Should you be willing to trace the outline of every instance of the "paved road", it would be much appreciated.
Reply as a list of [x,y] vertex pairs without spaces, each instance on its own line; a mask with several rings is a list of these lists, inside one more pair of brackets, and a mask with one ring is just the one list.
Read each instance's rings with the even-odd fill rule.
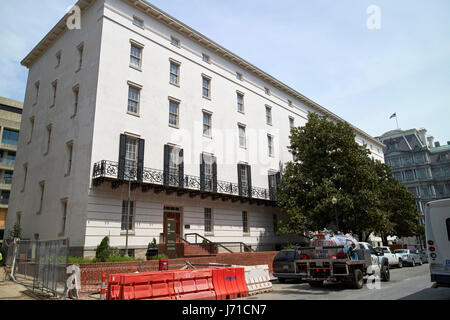
[[405,267],[401,269],[395,268],[391,269],[391,282],[381,282],[381,288],[377,289],[370,289],[365,285],[361,290],[349,289],[340,284],[327,284],[322,288],[312,288],[306,283],[287,282],[283,285],[277,281],[273,282],[274,291],[270,293],[262,294],[256,296],[245,298],[245,300],[400,300],[450,300],[450,288],[431,288],[432,283],[430,282],[429,265],[424,263],[424,265],[415,267]]

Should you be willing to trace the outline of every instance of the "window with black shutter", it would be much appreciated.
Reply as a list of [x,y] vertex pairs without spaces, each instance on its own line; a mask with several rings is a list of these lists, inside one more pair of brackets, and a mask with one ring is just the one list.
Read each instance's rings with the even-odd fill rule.
[[252,195],[251,173],[251,168],[249,165],[243,164],[238,164],[238,183],[239,195],[242,196],[247,197],[251,197]]
[[281,173],[279,172],[277,173],[269,172],[268,181],[269,179],[269,192],[270,200],[275,201],[277,200],[276,193],[277,187],[280,181],[281,177]]
[[216,158],[210,155],[202,154],[201,157],[200,173],[201,183],[201,189],[207,191],[214,192],[212,191],[217,191],[217,169]]
[[178,148],[174,146],[165,145],[164,150],[164,184],[168,186],[175,186],[184,187],[184,154],[183,149]]

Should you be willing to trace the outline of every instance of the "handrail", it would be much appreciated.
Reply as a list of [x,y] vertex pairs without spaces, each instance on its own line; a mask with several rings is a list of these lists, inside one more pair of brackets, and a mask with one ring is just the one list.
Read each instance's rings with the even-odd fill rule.
[[189,234],[185,234],[185,237],[191,236],[195,236],[195,244],[197,244],[197,237],[199,237],[204,240],[211,244],[217,245],[221,247],[227,251],[231,253],[233,253],[232,251],[224,246],[220,243],[213,242],[210,240],[204,237],[197,233],[187,233]]
[[229,245],[234,244],[239,244],[240,246],[240,251],[243,252],[242,247],[244,247],[249,252],[256,252],[256,251],[246,244],[242,242],[221,242],[221,244]]

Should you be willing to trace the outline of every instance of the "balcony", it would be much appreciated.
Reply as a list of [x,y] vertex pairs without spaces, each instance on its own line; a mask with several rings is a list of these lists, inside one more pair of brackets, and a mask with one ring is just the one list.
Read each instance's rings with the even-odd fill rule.
[[142,181],[138,181],[138,177],[137,168],[126,168],[123,172],[119,172],[119,163],[104,160],[94,164],[93,175],[93,183],[94,187],[99,186],[106,182],[110,182],[113,189],[120,187],[123,184],[131,181],[131,188],[134,190],[140,187],[144,193],[152,190],[156,193],[166,192],[166,194],[170,194],[177,193],[179,197],[187,193],[192,198],[199,196],[203,199],[210,198],[214,200],[221,199],[224,201],[238,202],[269,206],[276,206],[275,194],[272,190],[256,187],[247,188],[231,182],[219,181],[212,183],[208,183],[208,178],[204,183],[199,177],[177,173],[165,172],[162,170],[147,168],[143,168],[142,177]]
[[14,159],[0,158],[0,169],[7,170],[14,170],[15,161]]

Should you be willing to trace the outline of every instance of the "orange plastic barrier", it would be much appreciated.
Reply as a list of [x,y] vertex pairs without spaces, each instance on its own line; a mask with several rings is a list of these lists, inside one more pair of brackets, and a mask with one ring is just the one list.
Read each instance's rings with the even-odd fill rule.
[[192,270],[176,271],[174,274],[174,288],[177,300],[216,300],[216,294],[214,289],[213,280],[212,270],[208,269],[202,270]]
[[121,293],[121,300],[175,300],[174,291],[174,272],[156,272],[154,273],[150,273],[132,274],[122,275],[120,283],[122,288]]
[[221,300],[234,299],[240,297],[246,297],[249,295],[247,286],[245,280],[245,273],[244,268],[224,268],[220,269],[212,270],[213,278],[213,283],[217,298],[217,300]]
[[120,282],[121,275],[109,275],[108,280],[107,295],[106,299],[109,300],[120,300],[120,293],[121,289]]

